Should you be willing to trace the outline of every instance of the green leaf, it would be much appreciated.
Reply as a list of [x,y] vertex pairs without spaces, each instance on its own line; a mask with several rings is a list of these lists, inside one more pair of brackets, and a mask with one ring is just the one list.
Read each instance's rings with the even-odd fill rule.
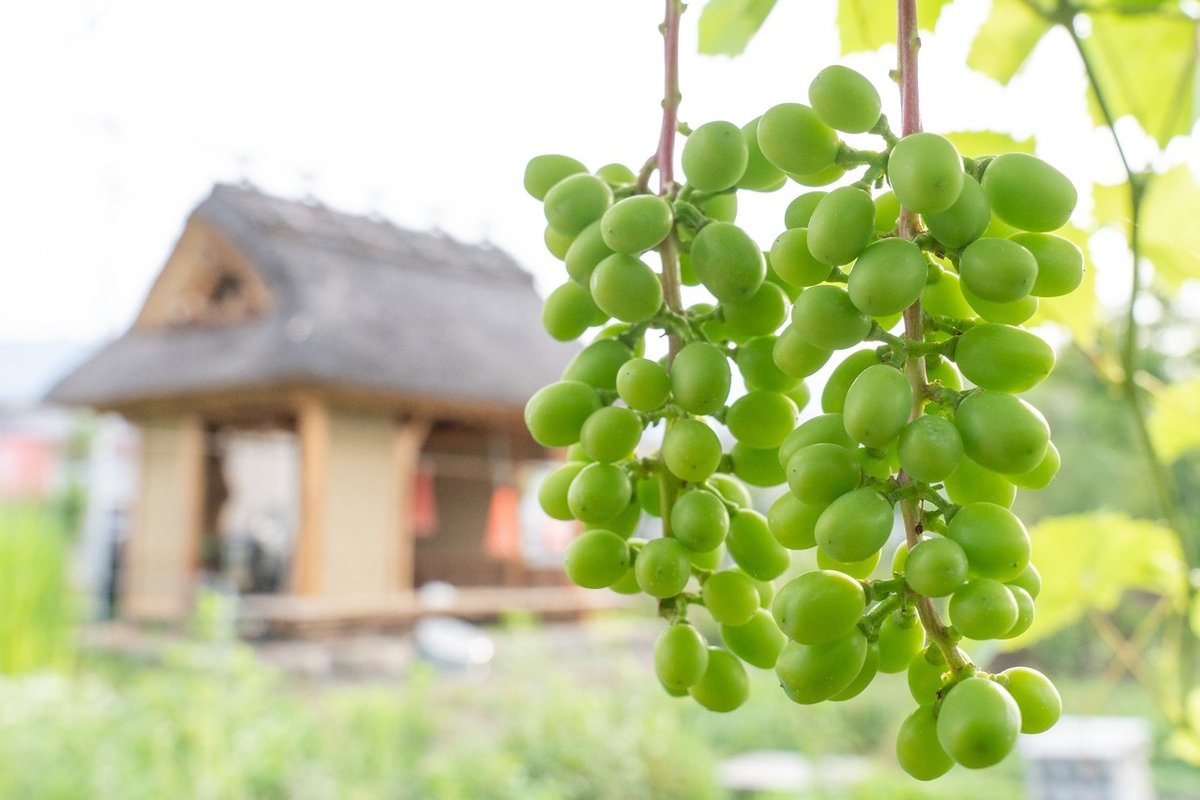
[[1005,642],[1005,649],[1019,649],[1046,638],[1075,622],[1092,610],[1108,613],[1115,609],[1126,591],[1139,590],[1171,598],[1178,604],[1183,601],[1186,570],[1177,539],[1170,529],[1153,521],[1133,518],[1123,513],[1097,513],[1047,518],[1031,528],[1030,533],[1044,585],[1037,599],[1037,613],[1033,625],[1025,634]]
[[751,38],[756,34],[775,5],[776,0],[711,0],[702,9],[698,23],[699,33],[699,50],[702,54],[736,56],[744,52]]
[[972,44],[967,61],[968,66],[1006,85],[1012,79],[1051,25],[1047,19],[1030,8],[1024,0],[993,0],[992,9]]
[[[897,37],[897,4],[888,0],[839,0],[837,18],[842,54],[864,51],[874,51],[887,44],[895,44]],[[918,6],[918,26],[920,30],[933,31],[942,9],[951,0],[923,0]]]
[[1012,152],[1034,153],[1036,142],[1033,136],[1019,141],[1004,132],[986,131],[968,131],[945,134],[962,156],[975,157]]
[[1195,423],[1200,417],[1200,377],[1171,384],[1155,393],[1155,405],[1148,421],[1149,431],[1159,456],[1168,462],[1174,462],[1186,453],[1200,446],[1200,427]]
[[1074,340],[1088,350],[1095,342],[1099,330],[1098,307],[1095,285],[1095,269],[1090,254],[1088,233],[1072,225],[1068,224],[1055,233],[1073,242],[1082,250],[1084,257],[1084,270],[1082,282],[1076,290],[1064,296],[1039,298],[1039,306],[1029,324],[1053,323],[1066,327]]
[[[1200,227],[1195,220],[1195,210],[1200,207],[1200,186],[1186,164],[1180,164],[1166,172],[1152,177],[1140,212],[1140,247],[1143,256],[1153,264],[1157,276],[1171,289],[1175,289],[1186,279],[1200,279]],[[1119,226],[1126,235],[1131,217],[1128,183],[1113,186],[1099,185],[1093,186],[1094,216],[1100,224]]]
[[1112,185],[1094,184],[1092,188],[1093,201],[1094,205],[1093,216],[1100,225],[1116,225],[1127,228],[1131,216],[1130,205],[1130,194],[1128,181],[1120,184]]
[[[1197,56],[1196,36],[1197,22],[1186,17],[1154,14],[1135,14],[1100,13],[1092,15],[1091,35],[1084,41],[1084,47],[1093,64],[1099,85],[1114,119],[1132,115],[1144,130],[1163,148],[1173,136],[1188,134],[1194,121]],[[1107,124],[1093,92],[1089,91],[1089,106],[1096,125]]]

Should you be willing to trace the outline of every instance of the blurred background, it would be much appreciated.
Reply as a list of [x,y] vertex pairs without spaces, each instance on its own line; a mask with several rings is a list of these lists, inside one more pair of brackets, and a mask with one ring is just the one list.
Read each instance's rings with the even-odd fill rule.
[[[1061,735],[1027,742],[998,768],[918,785],[896,767],[891,742],[911,703],[902,676],[883,676],[853,702],[802,708],[785,701],[771,673],[757,670],[748,706],[721,716],[662,693],[649,654],[660,627],[649,604],[569,586],[558,565],[574,526],[545,518],[533,490],[561,456],[530,441],[520,415],[526,397],[557,376],[579,346],[555,343],[541,329],[539,299],[564,280],[561,264],[544,247],[542,209],[520,187],[525,162],[539,152],[565,152],[594,167],[619,160],[636,170],[656,147],[661,102],[661,4],[620,0],[605,3],[209,2],[202,5],[70,0],[0,6],[0,100],[4,106],[0,319],[0,797],[25,798],[825,798],[1200,797],[1200,692],[1196,691],[1196,519],[1200,504],[1200,384],[1198,377],[1200,153],[1195,136],[1198,4],[1183,2],[1089,3],[1063,28],[1023,0],[923,2],[922,101],[925,129],[954,134],[962,151],[1034,150],[1075,180],[1081,199],[1068,234],[1088,249],[1089,280],[1077,297],[1042,307],[1039,330],[1059,352],[1055,374],[1028,396],[1048,417],[1065,466],[1050,488],[1017,497],[1045,582],[1034,627],[1005,650],[972,653],[992,670],[1023,662],[1053,675],[1072,720]],[[709,1],[683,15],[681,119],[747,121],[778,102],[801,100],[822,65],[845,62],[887,88],[895,10],[875,0],[788,3]],[[741,196],[738,222],[763,243],[774,239],[795,185],[773,195]],[[884,90],[885,113],[898,120],[898,98]],[[1141,234],[1134,291],[1133,226]]]

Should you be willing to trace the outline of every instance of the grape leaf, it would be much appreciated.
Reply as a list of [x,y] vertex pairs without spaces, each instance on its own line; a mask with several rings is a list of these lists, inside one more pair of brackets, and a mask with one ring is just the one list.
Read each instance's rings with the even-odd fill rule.
[[[1092,15],[1092,32],[1083,43],[1114,119],[1132,115],[1144,130],[1163,148],[1173,136],[1188,134],[1194,120],[1197,61],[1197,22],[1181,15],[1101,13]],[[1093,92],[1089,91],[1089,107],[1096,125],[1106,124]]]
[[776,0],[711,0],[703,8],[698,21],[699,35],[699,50],[702,54],[735,56],[743,53],[749,42],[758,31],[775,5]]
[[1130,201],[1129,184],[1126,182],[1114,185],[1094,184],[1092,188],[1093,204],[1093,216],[1100,225],[1116,225],[1127,227],[1130,217]]
[[1035,153],[1036,140],[1032,137],[1018,141],[1004,132],[986,131],[967,131],[944,134],[955,146],[962,156],[975,157],[1011,152]]
[[1056,323],[1065,327],[1070,331],[1073,339],[1087,349],[1094,344],[1099,330],[1095,284],[1095,269],[1090,256],[1088,233],[1072,225],[1067,225],[1055,233],[1073,242],[1082,250],[1084,257],[1084,270],[1082,282],[1076,290],[1064,296],[1039,298],[1039,306],[1030,323],[1035,325],[1044,322]]
[[1155,393],[1155,405],[1148,422],[1151,437],[1160,457],[1169,462],[1174,462],[1186,453],[1200,446],[1200,426],[1195,425],[1200,416],[1200,377],[1168,385]]
[[[894,44],[897,36],[897,3],[877,0],[839,0],[837,18],[842,54],[864,51],[874,51],[887,44]],[[918,6],[918,26],[920,30],[933,31],[942,9],[951,0],[924,0]]]
[[1099,512],[1086,514],[1045,518],[1030,529],[1037,566],[1044,582],[1037,600],[1037,616],[1027,632],[1004,643],[1005,649],[1016,650],[1046,638],[1075,622],[1092,610],[1112,612],[1127,590],[1141,590],[1172,598],[1177,602],[1182,602],[1186,569],[1176,537],[1167,527],[1153,521],[1133,518],[1123,513]]
[[1006,85],[1010,82],[1046,32],[1050,29],[1051,23],[1022,0],[993,0],[991,11],[972,44],[967,61],[968,66]]

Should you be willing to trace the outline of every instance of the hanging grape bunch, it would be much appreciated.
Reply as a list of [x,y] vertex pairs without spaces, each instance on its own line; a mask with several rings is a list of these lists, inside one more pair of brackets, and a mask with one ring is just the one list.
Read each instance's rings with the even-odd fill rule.
[[[555,383],[537,392],[525,408],[533,438],[546,447],[569,447],[568,460],[543,482],[538,496],[547,515],[584,524],[565,556],[565,572],[579,586],[656,597],[667,626],[655,645],[654,669],[664,688],[715,711],[732,711],[748,698],[747,667],[775,670],[786,697],[799,704],[852,699],[879,673],[905,672],[917,708],[901,725],[896,750],[902,767],[917,779],[935,779],[957,763],[973,769],[994,765],[1011,752],[1019,732],[1036,733],[1052,727],[1062,708],[1056,689],[1041,672],[1020,667],[992,675],[975,667],[958,643],[1016,637],[1031,625],[1039,583],[1026,528],[1010,510],[1018,487],[1037,490],[1050,483],[1060,463],[1043,416],[1019,396],[1049,375],[1055,356],[1044,340],[1022,328],[1044,297],[1064,295],[1081,283],[1083,260],[1077,246],[1055,234],[1075,208],[1076,190],[1058,170],[1028,154],[964,160],[950,141],[933,133],[892,134],[873,84],[853,70],[831,65],[812,81],[807,104],[783,102],[743,126],[716,120],[689,131],[680,157],[686,182],[655,194],[629,169],[610,164],[591,175],[576,159],[542,155],[529,162],[524,186],[545,205],[547,247],[565,263],[566,280],[545,301],[544,326],[558,340],[600,329]],[[783,232],[765,250],[734,222],[737,193],[840,183],[836,189],[803,191],[785,207]],[[644,258],[658,248],[669,265],[677,246],[683,284],[704,288],[712,301],[672,307],[670,265],[658,273]],[[838,358],[820,397],[821,414],[795,424],[810,395],[803,380]],[[900,516],[907,530],[886,578],[872,578]],[[748,488],[785,484],[787,488],[764,515],[752,508]],[[815,549],[817,568],[774,586],[791,568],[790,551]],[[662,359],[645,358],[646,339],[661,332],[672,337],[672,351]],[[719,624],[721,644],[710,643],[688,619],[705,612]],[[631,538],[644,514],[662,518],[662,537]],[[881,150],[855,150],[837,132],[879,136]],[[642,435],[651,426],[662,428],[661,447],[649,453]],[[731,399],[731,376],[736,366],[748,392]],[[735,443],[726,453],[716,427],[725,426]],[[920,221],[905,231],[901,206]]]

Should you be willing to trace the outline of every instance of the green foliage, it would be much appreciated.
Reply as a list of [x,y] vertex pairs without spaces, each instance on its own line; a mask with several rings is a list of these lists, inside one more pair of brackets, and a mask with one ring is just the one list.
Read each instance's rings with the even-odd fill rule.
[[1026,0],[993,0],[991,10],[971,48],[967,62],[969,67],[1006,84],[1012,79],[1052,24],[1043,15],[1032,9]]
[[704,54],[737,56],[743,52],[751,39],[757,32],[775,5],[776,0],[711,0],[704,6],[699,19],[699,51]]
[[1032,136],[1019,141],[1007,133],[983,130],[985,131],[964,131],[945,134],[945,137],[953,143],[960,154],[966,157],[973,157],[1010,152],[1035,153],[1036,141]]
[[[1153,263],[1157,275],[1169,289],[1176,289],[1186,278],[1200,278],[1200,229],[1194,223],[1194,209],[1200,206],[1200,187],[1187,164],[1180,164],[1163,173],[1151,176],[1140,214],[1140,245],[1142,253]],[[1101,225],[1116,226],[1127,232],[1131,220],[1129,184],[1099,185],[1093,186],[1094,216]]]
[[16,674],[49,667],[64,668],[70,663],[73,647],[74,599],[67,585],[67,545],[62,516],[51,507],[0,505],[0,674]]
[[[895,44],[897,27],[897,4],[890,2],[882,3],[877,0],[838,0],[837,21],[842,54],[864,51],[874,51],[885,45]],[[929,32],[934,29],[943,8],[951,0],[924,0],[918,4],[918,27]]]
[[1155,393],[1154,409],[1148,421],[1150,433],[1160,458],[1167,462],[1174,462],[1190,451],[1200,446],[1200,427],[1195,423],[1200,417],[1200,377],[1165,386]]

